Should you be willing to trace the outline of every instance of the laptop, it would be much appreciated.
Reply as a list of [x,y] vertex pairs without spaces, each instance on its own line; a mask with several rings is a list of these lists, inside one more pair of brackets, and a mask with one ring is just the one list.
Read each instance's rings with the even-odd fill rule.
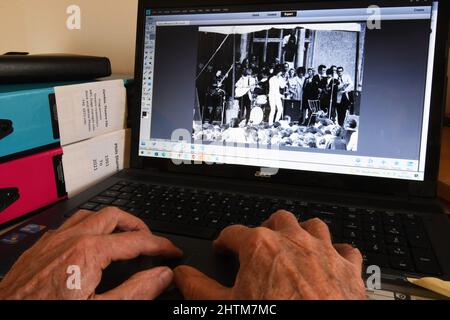
[[[192,0],[140,1],[138,16],[135,85],[135,101],[130,107],[132,129],[131,168],[121,172],[74,198],[56,205],[34,218],[35,224],[56,227],[80,209],[96,211],[108,206],[116,206],[142,219],[156,233],[169,238],[186,253],[180,261],[145,258],[113,264],[105,273],[102,290],[112,288],[135,272],[157,265],[192,265],[226,285],[232,285],[239,266],[235,258],[216,255],[211,242],[228,225],[239,224],[256,228],[276,210],[284,209],[293,213],[302,221],[317,217],[326,222],[336,243],[349,243],[362,251],[365,266],[378,266],[381,270],[382,288],[373,294],[386,298],[404,299],[431,296],[408,285],[406,278],[430,276],[450,280],[450,224],[436,196],[441,133],[445,96],[448,47],[448,2],[435,0],[349,1],[303,1],[223,0],[211,2]],[[16,258],[19,250],[2,248],[2,257]],[[163,298],[180,297],[174,287]]]

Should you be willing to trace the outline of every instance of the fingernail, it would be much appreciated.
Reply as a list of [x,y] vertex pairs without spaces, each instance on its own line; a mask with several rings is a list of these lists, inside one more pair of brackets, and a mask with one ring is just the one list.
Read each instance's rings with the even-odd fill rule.
[[173,277],[173,273],[171,269],[167,268],[164,268],[160,273],[160,278],[163,283],[169,283],[171,282]]

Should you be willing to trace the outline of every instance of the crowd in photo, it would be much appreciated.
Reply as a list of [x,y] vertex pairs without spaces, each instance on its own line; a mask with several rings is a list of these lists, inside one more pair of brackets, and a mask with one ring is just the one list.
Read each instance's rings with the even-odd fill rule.
[[[306,125],[311,121],[311,117],[315,115],[320,111],[324,113],[334,122],[342,126],[347,114],[354,114],[354,82],[341,66],[330,66],[320,65],[317,69],[300,67],[296,69],[292,68],[290,63],[278,64],[258,64],[257,56],[253,56],[237,64],[229,70],[215,69],[211,66],[208,72],[212,73],[207,91],[205,105],[203,112],[203,122],[211,123],[216,122],[226,123],[225,107],[233,95],[229,92],[234,89],[234,98],[238,102],[239,118],[249,124],[253,107],[261,108],[264,113],[263,121],[271,125],[282,119],[284,115],[290,116],[293,122]],[[227,88],[227,83],[231,78],[230,74],[234,69],[235,75],[235,83],[233,88]]]
[[226,125],[212,124],[194,124],[194,133],[193,137],[195,141],[203,141],[232,144],[266,145],[292,147],[298,147],[314,149],[336,150],[349,151],[357,151],[358,141],[359,116],[347,116],[343,126],[336,124],[326,116],[323,112],[319,112],[311,126],[306,126],[295,124],[287,120],[281,120],[272,126],[267,123],[245,125],[245,121],[239,122],[238,118],[232,119],[231,123]]
[[[267,144],[311,148],[356,151],[357,146],[357,137],[359,117],[354,114],[354,82],[342,67],[320,65],[317,69],[311,68],[306,69],[302,67],[293,69],[289,63],[259,64],[256,56],[252,56],[241,63],[237,63],[228,70],[210,68],[213,75],[208,91],[202,122],[194,125],[194,139],[199,140]],[[234,99],[230,94],[226,84],[230,79],[230,72],[235,72]],[[225,108],[233,109],[233,103],[227,104],[231,100],[235,101],[235,114]]]

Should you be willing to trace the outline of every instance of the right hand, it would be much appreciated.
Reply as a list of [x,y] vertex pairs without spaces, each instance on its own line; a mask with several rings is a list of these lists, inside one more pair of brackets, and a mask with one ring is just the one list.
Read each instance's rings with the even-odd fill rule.
[[299,224],[296,218],[293,214],[281,210],[275,214],[259,228],[252,229],[242,226],[232,226],[224,230],[214,244],[217,249],[223,252],[233,252],[239,256],[240,268],[234,287],[230,288],[225,287],[198,271],[190,267],[182,266],[175,269],[175,281],[186,299],[209,299],[222,300],[233,299],[256,300],[265,299],[270,300],[277,299],[365,299],[365,287],[361,276],[362,268],[362,257],[359,251],[348,245],[339,245],[333,246],[327,224],[317,219],[310,220]]

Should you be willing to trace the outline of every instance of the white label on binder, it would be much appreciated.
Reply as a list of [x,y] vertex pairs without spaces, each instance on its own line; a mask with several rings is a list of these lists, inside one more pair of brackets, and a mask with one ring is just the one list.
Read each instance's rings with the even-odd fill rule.
[[55,93],[61,140],[63,146],[98,136],[125,128],[126,114],[126,90],[123,80],[112,80],[110,81],[102,81],[90,83],[65,86],[55,88]]
[[114,174],[128,166],[129,156],[129,148],[130,130],[122,130],[115,132],[64,147],[63,148],[63,164],[66,186],[69,197],[72,197],[98,183],[102,180]]

